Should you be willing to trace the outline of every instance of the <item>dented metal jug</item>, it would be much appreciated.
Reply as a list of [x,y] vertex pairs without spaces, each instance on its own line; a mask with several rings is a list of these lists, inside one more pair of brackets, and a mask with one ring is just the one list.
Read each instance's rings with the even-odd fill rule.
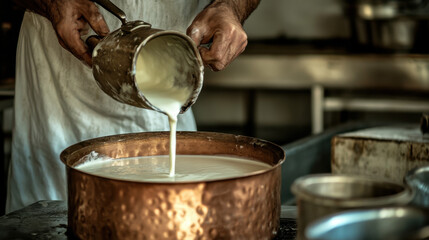
[[[104,92],[116,100],[120,102],[134,106],[162,112],[160,109],[150,103],[138,87],[136,81],[136,65],[138,57],[142,49],[146,48],[148,43],[157,39],[162,38],[164,42],[174,42],[174,46],[185,54],[192,55],[191,62],[187,61],[188,67],[181,69],[184,73],[174,79],[174,85],[192,87],[192,92],[189,98],[184,104],[181,109],[181,113],[185,112],[196,100],[201,90],[203,82],[203,74],[204,66],[199,51],[192,39],[186,35],[178,31],[155,29],[148,23],[143,21],[127,21],[125,13],[108,0],[92,0],[113,14],[121,20],[122,26],[118,29],[110,33],[99,41],[89,36],[86,42],[93,47],[93,75],[99,86]],[[170,51],[162,45],[158,45],[157,51]],[[181,59],[177,59],[177,64],[186,64]],[[159,66],[159,71],[163,71],[163,66]]]

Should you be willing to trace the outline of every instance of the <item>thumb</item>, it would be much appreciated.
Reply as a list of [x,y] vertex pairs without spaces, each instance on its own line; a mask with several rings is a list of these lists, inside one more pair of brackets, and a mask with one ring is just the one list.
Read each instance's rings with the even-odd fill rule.
[[98,35],[102,36],[106,36],[109,32],[110,31],[102,15],[99,11],[98,7],[92,2],[87,2],[88,6],[82,11],[82,13],[84,17],[87,21],[91,27]]
[[200,28],[196,27],[193,25],[191,25],[187,30],[187,34],[195,43],[198,47],[200,45],[203,37],[203,34]]

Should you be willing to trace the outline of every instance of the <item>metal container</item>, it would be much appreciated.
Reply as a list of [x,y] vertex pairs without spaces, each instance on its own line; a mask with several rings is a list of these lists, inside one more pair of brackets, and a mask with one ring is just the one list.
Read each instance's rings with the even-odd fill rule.
[[366,47],[370,50],[378,52],[408,52],[416,48],[420,39],[416,39],[417,34],[420,29],[420,22],[414,19],[400,18],[401,19],[381,20],[373,20],[355,19],[356,36],[355,37],[359,44]]
[[332,140],[331,153],[331,167],[332,173],[339,174],[351,174],[367,176],[395,182],[399,184],[404,184],[404,178],[411,169],[429,164],[429,138],[423,137],[418,125],[414,124],[395,125],[379,126],[341,134],[334,136]]
[[427,0],[356,0],[352,1],[348,0],[342,0],[345,10],[345,14],[349,16],[352,38],[365,50],[380,52],[399,52],[428,53],[427,43],[428,39],[428,12],[429,8]]
[[312,222],[325,216],[349,209],[359,208],[380,207],[395,205],[406,204],[411,200],[412,196],[411,191],[405,186],[390,182],[370,178],[362,176],[321,174],[313,174],[296,179],[292,186],[292,192],[295,194],[298,207],[298,238],[303,239],[305,228]]
[[388,208],[371,209],[347,211],[329,216],[321,219],[310,225],[306,230],[306,235],[307,239],[316,240],[385,240],[407,240],[428,239],[429,237],[427,226],[429,226],[429,216],[428,212],[421,209],[406,207],[392,207]]
[[405,181],[410,187],[414,192],[414,197],[412,201],[412,204],[423,207],[429,207],[429,166],[425,166],[421,167],[418,167],[413,169],[409,171],[405,178]]
[[[176,48],[184,53],[181,55],[192,54],[193,58],[191,63],[183,62],[183,59],[177,59],[178,64],[189,64],[190,68],[184,74],[186,78],[175,77],[174,82],[174,86],[187,87],[192,87],[192,93],[190,97],[184,104],[181,109],[181,113],[185,112],[196,100],[201,90],[203,82],[203,74],[204,66],[199,52],[195,44],[191,38],[184,34],[178,31],[155,29],[148,23],[141,21],[127,22],[124,12],[107,0],[93,0],[122,20],[122,26],[118,29],[110,33],[100,41],[91,41],[91,36],[87,40],[87,44],[94,48],[92,57],[93,65],[93,75],[99,86],[104,92],[119,102],[139,107],[163,112],[151,104],[137,87],[136,80],[136,66],[137,58],[141,50],[146,47],[147,43],[157,38],[162,38],[169,42],[174,43]],[[159,48],[158,52],[167,50]],[[162,70],[164,66],[158,66]]]
[[61,153],[61,160],[66,164],[68,191],[68,226],[71,233],[82,239],[270,239],[275,236],[279,226],[280,206],[281,165],[285,157],[282,148],[269,142],[248,137],[228,134],[200,132],[177,132],[177,154],[204,155],[226,155],[242,157],[270,164],[272,168],[265,171],[234,178],[211,181],[201,181],[178,183],[152,183],[117,180],[91,175],[73,168],[81,159],[92,151],[114,158],[142,156],[169,155],[169,132],[151,132],[103,137],[81,142],[69,147]]

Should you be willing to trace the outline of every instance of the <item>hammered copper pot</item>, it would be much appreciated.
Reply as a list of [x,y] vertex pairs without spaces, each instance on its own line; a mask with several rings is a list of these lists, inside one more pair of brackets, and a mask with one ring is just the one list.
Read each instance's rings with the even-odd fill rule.
[[196,132],[177,132],[177,154],[190,155],[223,155],[238,156],[270,164],[273,167],[265,171],[229,179],[180,183],[152,183],[117,180],[91,175],[73,168],[86,155],[93,151],[115,158],[142,156],[167,155],[169,148],[169,132],[151,132],[110,136],[88,140],[69,147],[61,153],[61,160],[67,165],[68,203],[68,227],[74,236],[83,239],[270,239],[275,236],[279,226],[280,204],[281,163],[286,159],[282,148],[269,142],[249,137],[218,133]]

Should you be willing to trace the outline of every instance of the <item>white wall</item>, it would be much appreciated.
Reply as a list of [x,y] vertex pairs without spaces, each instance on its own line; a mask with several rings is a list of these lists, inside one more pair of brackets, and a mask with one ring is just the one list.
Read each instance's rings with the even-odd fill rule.
[[341,0],[261,0],[260,4],[245,23],[245,28],[250,38],[254,39],[267,38],[273,38],[281,36],[292,38],[316,38],[320,39],[329,38],[339,38],[348,36],[348,27],[346,19],[343,15],[341,3]]

